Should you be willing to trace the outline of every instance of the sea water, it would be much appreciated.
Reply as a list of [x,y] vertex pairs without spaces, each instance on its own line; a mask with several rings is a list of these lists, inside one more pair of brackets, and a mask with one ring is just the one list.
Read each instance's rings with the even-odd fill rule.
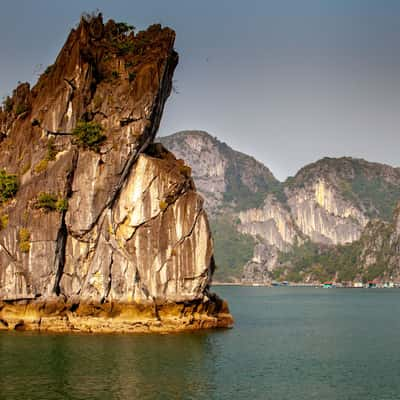
[[0,399],[26,400],[75,399],[270,399],[376,400],[400,399],[400,289],[339,289],[239,287],[215,287],[214,290],[227,299],[236,322],[234,329],[179,334],[117,335],[42,334],[21,332],[0,334]]

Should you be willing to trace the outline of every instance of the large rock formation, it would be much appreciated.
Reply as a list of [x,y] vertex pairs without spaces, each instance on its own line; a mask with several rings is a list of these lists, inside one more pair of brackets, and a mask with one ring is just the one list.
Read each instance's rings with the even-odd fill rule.
[[100,15],[82,19],[79,26],[71,32],[54,65],[50,66],[31,90],[28,84],[21,84],[6,101],[0,114],[1,152],[0,167],[6,180],[19,180],[19,188],[14,197],[5,192],[0,210],[0,327],[33,329],[99,331],[133,331],[190,329],[231,325],[232,321],[225,303],[207,292],[214,266],[212,242],[202,199],[197,195],[188,167],[159,145],[153,144],[166,99],[170,95],[172,76],[179,57],[173,48],[175,34],[172,30],[156,25],[136,34],[130,26],[110,20],[104,25]]
[[[161,139],[166,146],[192,166],[194,179],[199,190],[204,195],[206,208],[211,216],[211,227],[215,231],[216,261],[217,265],[216,278],[220,280],[241,280],[247,283],[268,283],[275,276],[277,268],[285,272],[287,266],[285,253],[295,253],[293,259],[302,254],[310,255],[302,248],[311,242],[314,252],[323,252],[327,248],[339,248],[358,241],[371,220],[377,218],[383,221],[390,221],[395,203],[400,197],[400,169],[347,157],[337,159],[326,158],[304,167],[293,177],[282,183],[278,182],[266,167],[252,158],[233,150],[205,132],[185,131]],[[354,265],[353,272],[358,268]]]
[[351,246],[356,250],[357,258],[357,277],[365,280],[375,280],[383,282],[393,281],[400,282],[400,202],[396,208],[391,221],[388,222],[376,219],[369,222],[363,232],[360,239]]

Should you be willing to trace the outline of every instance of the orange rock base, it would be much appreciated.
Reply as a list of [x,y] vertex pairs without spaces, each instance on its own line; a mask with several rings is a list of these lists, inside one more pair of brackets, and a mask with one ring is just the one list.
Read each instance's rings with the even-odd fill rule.
[[36,300],[0,301],[0,330],[20,330],[58,332],[113,333],[175,332],[217,328],[229,328],[233,326],[233,319],[230,313],[226,302],[216,297],[206,301],[196,301],[177,303],[165,303],[161,304],[151,303],[142,304],[134,303],[127,304],[116,302],[97,303],[93,302],[76,302],[59,298],[44,301]]

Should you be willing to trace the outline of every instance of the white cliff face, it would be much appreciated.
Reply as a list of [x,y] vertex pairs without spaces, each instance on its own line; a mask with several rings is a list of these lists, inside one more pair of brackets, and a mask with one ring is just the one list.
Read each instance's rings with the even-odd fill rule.
[[91,233],[82,237],[69,237],[67,244],[67,258],[61,283],[62,292],[68,296],[80,295],[81,300],[104,300],[126,302],[137,301],[180,301],[201,299],[211,276],[213,247],[209,231],[208,223],[201,198],[196,194],[191,179],[180,172],[179,163],[170,155],[165,160],[144,155],[140,155],[137,162],[113,207],[104,211],[100,218],[96,235]]
[[195,162],[196,168],[194,172],[198,188],[203,192],[208,193],[217,199],[222,200],[223,194],[226,190],[225,173],[227,162],[218,150],[212,145],[211,141],[205,141],[198,137],[193,136],[187,138],[186,142],[193,161]]
[[288,202],[294,220],[299,229],[313,241],[317,243],[335,244],[343,244],[352,242],[359,239],[362,230],[368,221],[364,214],[350,203],[344,200],[330,184],[323,180],[319,180],[310,187],[292,190],[288,190]]
[[213,213],[223,200],[224,193],[227,191],[225,174],[227,166],[227,161],[216,146],[212,139],[203,135],[194,135],[187,135],[182,142],[178,143],[174,141],[169,141],[165,142],[165,138],[161,138],[161,142],[168,146],[168,149],[191,166],[193,170],[193,177],[195,181],[197,189],[202,193],[205,199],[205,206],[209,213]]
[[271,196],[268,196],[264,203],[264,207],[260,209],[252,209],[240,212],[239,214],[240,224],[238,228],[240,232],[249,234],[255,237],[260,237],[264,240],[266,244],[276,246],[279,250],[284,251],[290,248],[293,243],[297,233],[289,212]]

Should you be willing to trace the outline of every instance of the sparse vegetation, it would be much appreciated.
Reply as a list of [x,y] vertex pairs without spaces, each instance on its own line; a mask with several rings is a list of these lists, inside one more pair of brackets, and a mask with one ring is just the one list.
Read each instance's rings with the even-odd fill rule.
[[23,114],[29,110],[29,108],[26,104],[22,103],[18,104],[17,103],[15,110],[15,114],[18,116]]
[[17,176],[12,174],[7,174],[5,170],[3,169],[4,170],[0,170],[0,204],[8,200],[13,197],[14,197],[17,192],[18,188],[18,183]]
[[125,40],[120,42],[115,42],[115,44],[117,55],[122,56],[123,56],[134,53],[136,48],[135,44],[131,41],[129,40]]
[[58,152],[56,148],[54,138],[50,138],[47,143],[47,149],[46,160],[49,161],[54,161]]
[[9,216],[6,214],[4,214],[0,216],[0,230],[7,228],[9,221]]
[[77,125],[73,132],[74,139],[74,143],[83,148],[98,152],[102,143],[106,140],[106,136],[102,134],[103,129],[100,124],[92,121],[90,122],[80,121]]
[[49,161],[47,159],[43,159],[36,164],[34,168],[35,173],[39,174],[47,170],[48,164]]
[[53,193],[43,192],[38,195],[38,197],[36,201],[35,208],[44,210],[48,212],[52,211],[56,211],[61,212],[66,211],[68,207],[68,200]]
[[11,112],[13,107],[13,103],[11,98],[9,97],[11,96],[7,96],[3,102],[3,108],[5,112]]
[[18,233],[19,247],[19,248],[21,252],[25,253],[29,252],[30,248],[30,239],[31,235],[28,229],[26,228],[21,228]]
[[67,211],[68,207],[68,200],[65,198],[59,197],[57,200],[56,205],[56,209],[58,212],[62,212]]
[[50,74],[54,67],[53,65],[49,65],[44,72],[45,76],[46,75]]
[[124,22],[120,22],[115,24],[119,35],[120,34],[128,35],[135,30],[135,27]]

